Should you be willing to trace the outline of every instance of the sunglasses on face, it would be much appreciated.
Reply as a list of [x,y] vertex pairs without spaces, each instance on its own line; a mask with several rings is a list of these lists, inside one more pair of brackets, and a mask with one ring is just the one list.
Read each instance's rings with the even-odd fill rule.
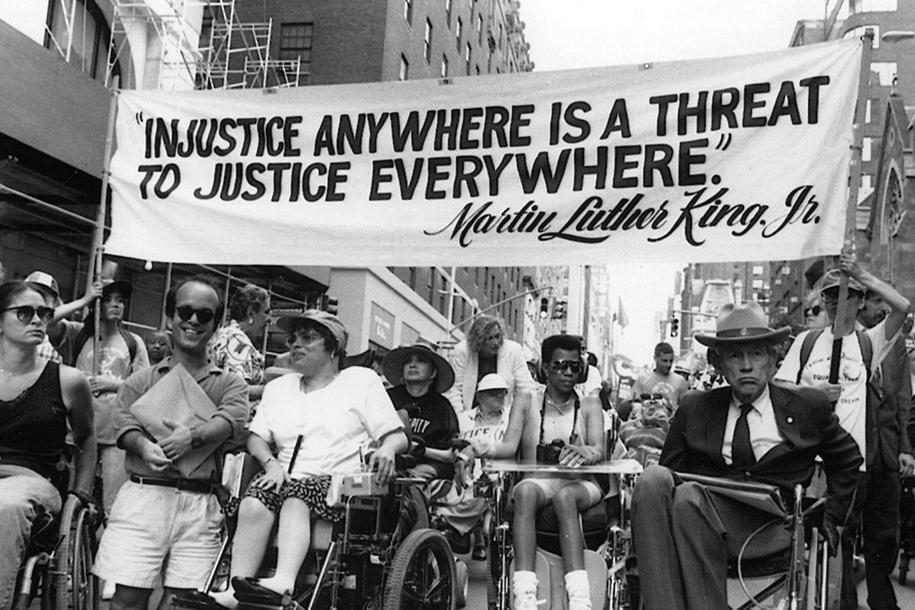
[[195,315],[199,324],[206,324],[212,321],[215,317],[215,313],[212,309],[206,308],[196,309],[190,306],[177,306],[175,310],[180,320],[187,322]]
[[821,311],[821,307],[818,305],[812,307],[804,310],[804,316],[815,316],[819,315]]
[[555,361],[550,364],[553,371],[560,372],[569,369],[574,374],[579,374],[582,370],[582,362],[575,360],[563,360],[561,361]]
[[46,324],[50,322],[54,315],[54,308],[42,306],[36,308],[30,305],[24,305],[20,306],[7,308],[3,311],[15,311],[18,319],[21,323],[26,324],[30,322],[37,313],[40,321]]

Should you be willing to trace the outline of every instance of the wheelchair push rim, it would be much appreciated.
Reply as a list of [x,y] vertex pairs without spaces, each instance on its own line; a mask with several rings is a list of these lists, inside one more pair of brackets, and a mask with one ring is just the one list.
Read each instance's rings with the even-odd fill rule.
[[391,565],[385,586],[384,610],[416,610],[423,609],[450,610],[455,607],[455,590],[456,574],[454,557],[444,535],[433,529],[419,529],[410,533],[399,548]]

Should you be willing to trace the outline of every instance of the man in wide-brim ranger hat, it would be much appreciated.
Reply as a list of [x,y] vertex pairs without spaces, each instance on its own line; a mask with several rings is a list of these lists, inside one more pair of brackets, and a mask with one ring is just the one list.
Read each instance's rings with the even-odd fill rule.
[[453,386],[455,376],[452,367],[444,358],[425,345],[417,344],[398,348],[385,355],[382,364],[383,373],[393,387],[388,390],[389,397],[411,432],[411,449],[419,462],[410,474],[427,478],[449,479],[453,477],[455,456],[451,443],[459,434],[459,426],[455,412],[450,402],[442,395]]
[[[776,485],[784,499],[792,497],[795,483],[807,485],[813,475],[815,456],[821,456],[827,477],[828,492],[823,527],[833,553],[853,494],[862,457],[850,435],[842,429],[825,394],[817,390],[776,386],[770,381],[776,370],[777,355],[774,346],[785,339],[790,328],[771,329],[765,314],[756,302],[723,306],[718,316],[715,335],[699,335],[696,340],[709,348],[708,359],[726,379],[728,386],[685,395],[674,417],[658,465],[647,468],[638,480],[632,503],[633,538],[646,610],[727,608],[726,563],[741,554],[743,559],[765,557],[788,547],[790,533],[772,514],[714,493],[709,485],[682,480],[676,472]],[[742,552],[740,546],[762,527]]]

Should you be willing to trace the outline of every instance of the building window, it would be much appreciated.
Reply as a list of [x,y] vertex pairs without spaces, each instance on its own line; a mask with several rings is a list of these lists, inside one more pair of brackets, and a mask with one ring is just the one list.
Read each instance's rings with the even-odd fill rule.
[[445,0],[446,21],[449,25],[450,24],[452,13],[452,0]]
[[431,47],[433,28],[431,21],[427,18],[426,22],[424,34],[424,58],[427,64],[431,62]]
[[405,56],[402,54],[400,59],[399,78],[400,81],[404,81],[408,80],[409,74],[409,63]]
[[417,271],[416,267],[408,267],[409,275],[408,286],[409,284],[410,289],[415,291],[416,287]]
[[865,12],[870,12],[897,11],[897,0],[850,0],[849,5],[849,14],[855,14]]
[[[0,19],[48,49],[57,50],[63,55],[69,51],[69,63],[94,79],[104,79],[107,66],[107,51],[111,34],[104,15],[95,2],[87,3],[81,0],[77,18],[67,27],[71,2],[30,2],[17,4],[29,8],[0,8]],[[121,74],[119,65],[114,65],[112,76]],[[6,3],[6,6],[12,7],[14,3]]]
[[302,73],[310,74],[310,55],[312,47],[313,23],[285,23],[281,25],[279,59],[284,60],[291,60],[300,59],[300,68]]
[[471,46],[469,42],[465,45],[464,56],[466,70],[466,74],[471,75]]
[[448,61],[447,57],[443,55],[442,58],[440,72],[440,76],[447,79],[449,70]]
[[882,86],[892,86],[897,73],[897,62],[871,62],[870,68],[871,74],[870,85],[878,84]]
[[476,21],[476,27],[478,38],[478,44],[482,45],[483,27],[483,19],[482,14],[478,14]]
[[434,267],[428,270],[428,280],[427,285],[428,293],[427,302],[431,304],[434,302],[435,286],[435,280],[436,280]]
[[412,16],[413,0],[404,0],[403,15],[405,20],[408,24],[412,24]]
[[463,21],[461,17],[458,16],[455,30],[456,40],[456,45],[459,50],[461,46],[461,40],[463,32]]
[[866,162],[872,161],[873,138],[865,137],[862,140],[862,154],[861,161]]

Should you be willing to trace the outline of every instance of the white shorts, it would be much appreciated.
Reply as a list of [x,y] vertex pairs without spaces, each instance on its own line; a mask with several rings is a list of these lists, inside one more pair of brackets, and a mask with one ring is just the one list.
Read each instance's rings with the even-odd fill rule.
[[166,587],[184,589],[202,589],[218,554],[223,526],[223,517],[216,497],[211,494],[194,493],[161,486],[141,485],[128,480],[121,488],[114,502],[107,526],[103,534],[93,571],[98,577],[129,587],[151,589],[161,584]]
[[588,505],[592,506],[598,503],[604,495],[598,484],[593,480],[589,478],[578,479],[560,478],[526,478],[515,485],[515,489],[525,485],[531,485],[535,486],[541,490],[546,501],[543,505],[551,503],[552,498],[557,494],[562,487],[572,484],[576,484],[584,488],[588,495]]

